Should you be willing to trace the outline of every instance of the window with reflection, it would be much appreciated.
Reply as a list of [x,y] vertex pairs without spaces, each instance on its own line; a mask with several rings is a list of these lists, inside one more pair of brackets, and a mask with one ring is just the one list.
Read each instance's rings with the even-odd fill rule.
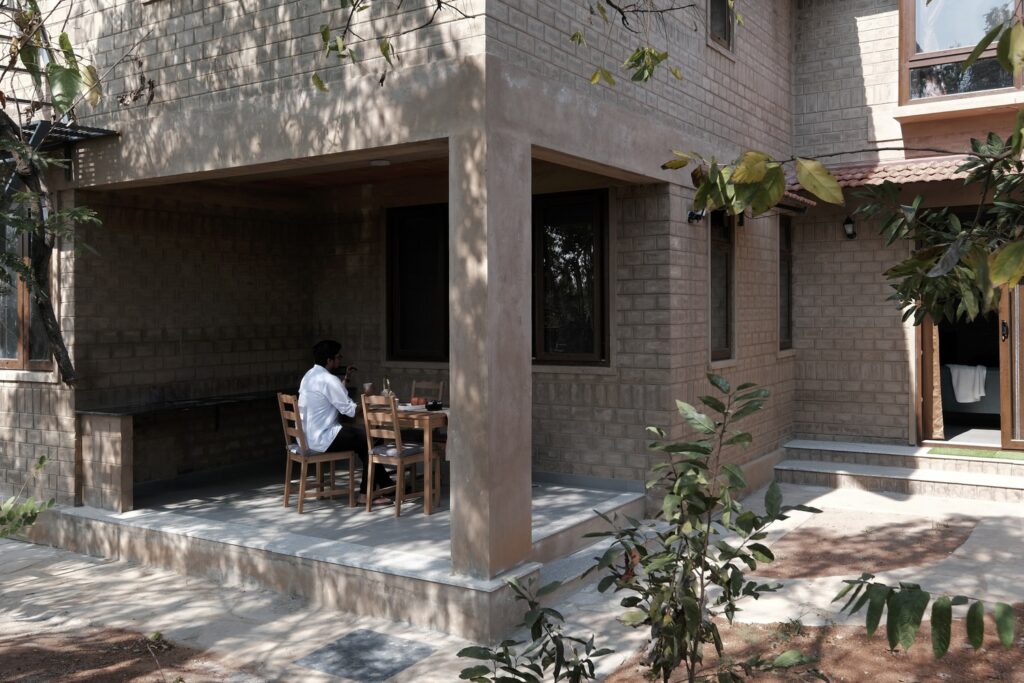
[[[29,289],[14,268],[17,264],[28,265],[29,237],[18,234],[12,226],[6,226],[0,234],[3,255],[0,259],[0,265],[6,277],[0,278],[0,369],[39,370],[51,370],[52,362],[45,330],[33,304]],[[49,278],[46,278],[45,286],[49,291]],[[9,259],[7,263],[2,262],[4,258]]]
[[604,190],[534,196],[533,205],[533,306],[534,358],[537,363],[606,365],[608,361],[607,344],[607,194]]
[[996,47],[994,41],[971,67],[963,70],[962,65],[977,44],[991,29],[1010,21],[1021,12],[1020,0],[901,0],[901,102],[946,96],[965,95],[1020,86],[1020,81],[1001,68],[995,57]]
[[735,20],[735,12],[729,0],[708,0],[708,34],[710,39],[719,45],[727,49],[732,49]]

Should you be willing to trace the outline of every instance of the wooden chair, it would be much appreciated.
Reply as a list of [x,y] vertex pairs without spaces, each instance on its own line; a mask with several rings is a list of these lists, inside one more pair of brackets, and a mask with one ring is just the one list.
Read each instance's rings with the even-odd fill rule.
[[[354,451],[315,453],[310,451],[303,428],[296,395],[278,393],[278,401],[284,434],[286,454],[286,469],[284,495],[284,507],[288,506],[291,492],[293,463],[300,464],[300,474],[297,509],[299,514],[303,514],[303,505],[306,498],[332,498],[337,495],[348,493],[348,506],[354,506],[356,502],[355,465],[356,455]],[[347,460],[348,470],[348,486],[344,488],[335,488],[335,464]],[[315,465],[316,490],[308,493],[306,489],[310,465]],[[329,486],[325,489],[324,468],[325,463],[328,467],[328,478]]]
[[417,398],[422,398],[428,400],[433,400],[444,401],[445,381],[413,380],[410,395],[410,401]]
[[[437,381],[425,380],[413,380],[410,395],[410,402],[415,403],[415,399],[420,398],[427,400],[434,400],[443,401],[446,384],[444,380]],[[434,430],[433,439],[434,448],[437,449],[437,453],[441,458],[445,457],[445,453],[447,442],[447,428],[439,428]]]
[[[422,488],[406,493],[406,468],[413,468],[413,480],[409,483],[415,486],[415,465],[433,466],[438,461],[435,456],[434,463],[426,463],[423,444],[404,444],[398,418],[397,401],[394,396],[380,396],[362,395],[361,400],[369,453],[369,462],[367,468],[367,483],[366,510],[371,511],[374,497],[392,492],[395,497],[395,516],[400,516],[402,503],[405,498],[423,496],[427,494]],[[373,478],[374,465],[379,463],[396,469],[395,485],[375,490]],[[435,497],[440,493],[440,475],[434,478]]]

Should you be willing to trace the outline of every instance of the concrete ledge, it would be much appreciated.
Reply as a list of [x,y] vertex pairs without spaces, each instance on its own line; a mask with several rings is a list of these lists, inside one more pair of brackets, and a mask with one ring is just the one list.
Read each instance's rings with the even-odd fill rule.
[[[30,541],[89,555],[127,561],[168,569],[186,575],[205,577],[226,585],[259,587],[308,599],[314,603],[357,614],[380,617],[445,632],[481,642],[493,642],[514,627],[522,615],[502,577],[487,582],[451,574],[445,581],[432,572],[408,570],[401,572],[367,568],[374,558],[367,558],[362,566],[351,566],[311,551],[304,556],[284,553],[280,540],[245,545],[211,538],[211,530],[182,533],[165,528],[113,521],[102,511],[79,508],[58,508],[43,515],[31,530]],[[507,573],[526,583],[538,574],[540,565],[532,562]],[[404,556],[390,560],[396,563],[410,559]]]

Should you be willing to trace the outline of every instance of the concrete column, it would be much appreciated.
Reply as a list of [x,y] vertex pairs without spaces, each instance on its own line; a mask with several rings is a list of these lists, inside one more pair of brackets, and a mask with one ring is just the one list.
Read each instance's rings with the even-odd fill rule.
[[450,361],[452,410],[447,448],[451,461],[451,540],[454,571],[488,579],[526,559],[531,549],[531,416],[532,392],[531,327],[531,164],[529,143],[504,134],[475,130],[450,138],[449,183],[450,231]]

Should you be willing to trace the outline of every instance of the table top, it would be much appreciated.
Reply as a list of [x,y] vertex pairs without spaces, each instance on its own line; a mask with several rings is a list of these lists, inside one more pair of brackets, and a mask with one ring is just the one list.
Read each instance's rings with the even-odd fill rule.
[[424,408],[419,406],[413,407],[400,407],[398,411],[399,419],[413,423],[428,424],[438,424],[442,425],[447,423],[449,408],[445,408],[435,411],[428,411]]

